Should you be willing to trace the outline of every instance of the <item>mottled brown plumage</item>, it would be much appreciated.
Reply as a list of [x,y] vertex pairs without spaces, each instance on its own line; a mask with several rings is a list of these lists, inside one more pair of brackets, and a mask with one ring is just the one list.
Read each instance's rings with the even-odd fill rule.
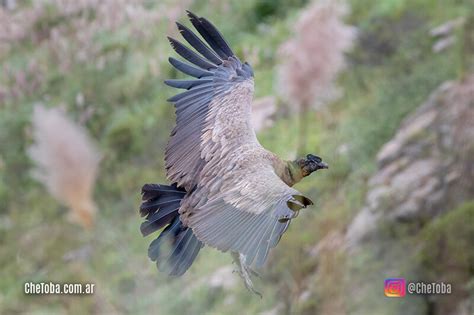
[[[263,265],[270,249],[275,246],[288,227],[290,220],[297,216],[299,210],[311,204],[310,200],[291,187],[313,171],[328,167],[320,158],[310,155],[306,158],[293,161],[285,161],[261,146],[251,125],[251,117],[254,82],[252,68],[246,63],[242,63],[234,54],[220,33],[206,20],[188,12],[191,22],[210,47],[183,25],[177,24],[181,34],[200,54],[195,53],[175,39],[169,39],[177,53],[193,65],[171,58],[170,62],[179,70],[196,78],[196,80],[167,80],[168,85],[187,90],[169,99],[176,107],[176,126],[173,130],[165,154],[167,177],[175,186],[146,185],[143,190],[142,215],[147,215],[146,232],[169,223],[160,237],[151,244],[149,254],[152,259],[174,266],[167,271],[171,274],[182,274],[188,267],[203,244],[225,251],[238,252],[243,268]],[[171,234],[172,254],[162,257],[158,249],[163,234]],[[173,199],[167,195],[180,196],[174,207],[168,205]],[[189,248],[194,238],[198,241]],[[172,191],[181,189],[180,195]],[[186,252],[194,254],[186,257]]]

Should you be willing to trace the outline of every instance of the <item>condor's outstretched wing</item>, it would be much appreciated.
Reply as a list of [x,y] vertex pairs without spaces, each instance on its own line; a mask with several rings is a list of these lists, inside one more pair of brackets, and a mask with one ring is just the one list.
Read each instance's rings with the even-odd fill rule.
[[[176,52],[189,63],[169,57],[170,63],[178,70],[195,78],[191,80],[165,80],[166,85],[187,90],[168,99],[176,106],[176,126],[172,132],[165,156],[167,175],[170,181],[175,182],[189,190],[195,186],[198,180],[198,175],[204,166],[206,155],[214,153],[206,149],[207,131],[211,129],[217,129],[226,122],[227,118],[218,120],[227,114],[232,115],[238,122],[234,127],[244,127],[243,133],[236,132],[235,137],[239,137],[241,142],[256,141],[254,133],[250,125],[250,106],[253,93],[253,75],[251,67],[247,64],[240,61],[234,54],[218,30],[207,20],[187,12],[191,22],[207,44],[184,25],[177,23],[178,28],[184,38],[199,54],[193,51],[177,40],[169,38],[170,43]],[[226,109],[219,116],[215,117],[219,109]],[[245,133],[248,138],[241,138]],[[233,109],[240,112],[232,113]],[[238,101],[240,108],[236,107]],[[232,99],[228,97],[231,93]]]

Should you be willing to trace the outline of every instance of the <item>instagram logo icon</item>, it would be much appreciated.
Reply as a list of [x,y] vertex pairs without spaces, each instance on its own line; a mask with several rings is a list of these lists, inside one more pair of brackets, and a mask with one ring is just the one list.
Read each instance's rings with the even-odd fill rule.
[[404,297],[406,293],[405,288],[406,290],[405,279],[403,278],[389,278],[384,280],[384,290],[385,296],[390,297]]

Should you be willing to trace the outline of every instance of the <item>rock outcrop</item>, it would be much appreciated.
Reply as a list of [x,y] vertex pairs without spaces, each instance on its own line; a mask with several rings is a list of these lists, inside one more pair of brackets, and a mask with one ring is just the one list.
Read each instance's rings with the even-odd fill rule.
[[[378,170],[370,179],[365,205],[358,213],[348,227],[345,237],[345,246],[347,252],[349,287],[358,289],[351,293],[350,309],[356,314],[465,314],[473,311],[472,294],[474,255],[474,140],[474,74],[459,82],[447,82],[442,85],[412,114],[404,120],[394,138],[383,146],[377,156]],[[409,281],[442,282],[451,283],[454,289],[452,295],[419,295],[397,302],[383,297],[383,280],[391,277],[403,277]]]
[[356,246],[366,238],[370,238],[378,227],[380,221],[404,222],[409,221],[418,221],[422,224],[447,211],[460,202],[474,197],[474,76],[470,76],[462,83],[448,82],[439,87],[420,108],[406,119],[393,139],[384,145],[376,157],[379,169],[370,180],[365,206],[354,219],[347,232],[347,240],[350,247]]

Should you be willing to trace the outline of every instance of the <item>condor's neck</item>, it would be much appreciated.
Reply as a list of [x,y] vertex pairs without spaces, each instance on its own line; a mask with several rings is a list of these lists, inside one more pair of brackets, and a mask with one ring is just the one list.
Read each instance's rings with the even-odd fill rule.
[[294,185],[303,179],[303,175],[300,166],[294,161],[286,161],[279,159],[274,164],[275,171],[278,176],[290,187]]

